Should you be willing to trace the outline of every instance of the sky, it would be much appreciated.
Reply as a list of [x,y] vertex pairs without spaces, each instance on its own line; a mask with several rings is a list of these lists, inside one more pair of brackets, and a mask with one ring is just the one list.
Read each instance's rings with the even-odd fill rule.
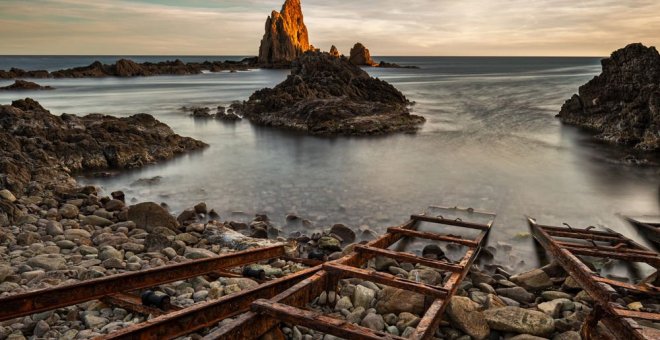
[[[302,0],[304,16],[312,45],[327,51],[333,43],[345,55],[356,41],[363,42],[375,56],[606,56],[633,41],[655,46],[660,45],[660,0],[389,0],[367,1],[335,0]],[[95,55],[256,55],[264,29],[265,20],[273,9],[279,10],[284,0],[0,0],[0,54]]]

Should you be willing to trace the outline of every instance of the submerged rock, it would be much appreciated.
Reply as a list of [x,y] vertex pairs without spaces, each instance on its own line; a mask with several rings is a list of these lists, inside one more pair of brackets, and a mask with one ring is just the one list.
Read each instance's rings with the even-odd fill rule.
[[4,87],[0,87],[0,90],[50,90],[55,89],[49,86],[42,86],[36,83],[28,81],[22,80],[16,80],[13,84]]
[[600,139],[619,144],[627,145],[639,150],[660,151],[660,55],[656,49],[638,43],[629,45],[612,53],[611,57],[602,60],[602,73],[578,89],[580,92],[564,103],[558,116],[563,123],[585,127],[596,131]]
[[283,66],[287,66],[294,60],[305,52],[311,49],[309,42],[307,29],[304,23],[302,10],[300,0],[286,0],[280,12],[272,11],[265,24],[265,33],[262,39],[260,47],[258,60],[262,65],[274,67]]
[[425,121],[423,117],[409,114],[410,103],[402,93],[386,82],[370,77],[367,73],[344,58],[336,58],[327,53],[308,52],[293,63],[291,73],[286,80],[275,87],[263,89],[254,93],[247,102],[235,107],[242,112],[244,117],[257,124],[295,129],[318,135],[372,135],[396,132],[413,132]]

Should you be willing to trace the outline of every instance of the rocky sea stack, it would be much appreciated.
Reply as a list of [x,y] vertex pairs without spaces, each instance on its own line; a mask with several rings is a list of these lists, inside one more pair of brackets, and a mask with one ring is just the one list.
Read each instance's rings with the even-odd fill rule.
[[578,89],[579,93],[575,95],[564,104],[558,116],[562,122],[595,130],[599,133],[599,138],[614,143],[631,146],[638,150],[655,151],[660,150],[660,55],[656,49],[637,43],[616,51],[607,59],[602,60],[602,73]]
[[205,147],[205,143],[175,134],[169,127],[147,114],[139,114],[124,118],[119,118],[97,114],[93,114],[82,117],[66,114],[59,116],[53,115],[33,99],[16,100],[10,105],[0,105],[0,188],[8,189],[20,196],[25,192],[33,189],[38,191],[43,188],[31,188],[31,182],[40,187],[44,185],[73,185],[74,181],[70,176],[70,172],[77,171],[113,168],[125,169],[138,167],[158,161],[173,158],[175,155]]
[[353,47],[350,51],[350,56],[349,60],[352,64],[362,66],[374,66],[379,65],[371,58],[370,51],[364,45],[358,42]]
[[254,93],[247,102],[235,107],[245,117],[258,124],[291,128],[317,135],[372,135],[403,131],[410,132],[415,131],[419,125],[425,121],[423,117],[411,115],[408,108],[410,103],[403,94],[387,82],[371,77],[364,71],[344,57],[338,58],[326,53],[308,52],[293,63],[291,73],[285,81],[273,88],[265,88]]
[[260,64],[265,67],[287,67],[294,60],[305,52],[311,49],[308,36],[308,32],[304,22],[300,0],[286,0],[280,12],[274,11],[268,18],[265,25],[265,33],[261,42],[258,59]]
[[14,83],[8,86],[4,87],[0,87],[0,90],[8,91],[25,90],[50,90],[55,89],[49,86],[42,86],[36,83],[28,81],[22,80],[16,80]]

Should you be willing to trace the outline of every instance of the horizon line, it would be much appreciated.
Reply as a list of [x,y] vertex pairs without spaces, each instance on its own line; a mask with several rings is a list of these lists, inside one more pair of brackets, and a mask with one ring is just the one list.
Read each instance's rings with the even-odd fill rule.
[[[220,54],[216,55],[206,54],[0,54],[0,57],[243,57],[243,58],[258,57],[255,55],[230,54],[224,55]],[[371,58],[413,57],[457,57],[462,58],[479,57],[496,58],[500,57],[505,58],[514,58],[518,57],[523,58],[607,58],[610,56],[582,55],[375,55]]]

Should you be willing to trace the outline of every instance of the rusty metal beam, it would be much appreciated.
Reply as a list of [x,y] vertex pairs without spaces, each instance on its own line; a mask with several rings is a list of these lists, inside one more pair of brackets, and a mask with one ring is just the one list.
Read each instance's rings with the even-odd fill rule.
[[599,282],[625,289],[632,290],[641,293],[651,294],[656,295],[660,294],[660,287],[657,287],[648,285],[637,285],[618,281],[602,277],[596,275],[592,275],[592,279]]
[[111,294],[142,289],[202,275],[219,269],[235,267],[285,255],[284,246],[279,245],[270,247],[249,250],[226,254],[215,257],[163,266],[142,271],[126,273],[65,285],[5,297],[0,299],[0,321],[7,320],[36,313],[72,305],[103,297]]
[[657,254],[654,256],[609,251],[595,249],[590,249],[566,246],[564,246],[561,248],[568,250],[575,255],[579,255],[596,257],[600,257],[612,259],[617,259],[630,262],[639,262],[646,263],[656,268],[660,267],[660,256]]
[[221,298],[216,300],[199,303],[187,308],[151,319],[145,322],[131,326],[105,336],[99,339],[172,339],[193,332],[202,328],[213,326],[223,319],[243,313],[248,311],[252,302],[261,298],[269,298],[287,289],[293,284],[310,276],[322,268],[318,266],[300,271],[282,278],[269,281],[256,287],[244,290]]
[[379,340],[383,339],[398,340],[405,339],[382,331],[375,331],[368,328],[357,326],[347,321],[326,316],[321,313],[305,310],[264,299],[255,301],[252,305],[252,311],[265,314],[283,321],[297,325],[306,327],[326,333],[331,334],[348,339],[367,340]]
[[[599,245],[596,249],[610,251],[625,253],[630,254],[652,255],[656,255],[657,253],[650,251],[643,250],[635,248],[608,246]],[[594,249],[594,245],[589,243],[579,243],[571,242],[555,241],[559,246],[577,248]]]
[[434,287],[434,286],[422,283],[418,283],[407,279],[404,279],[388,273],[379,272],[374,270],[369,270],[333,263],[327,263],[323,265],[323,269],[329,272],[337,273],[341,278],[352,277],[358,278],[389,286],[406,290],[437,298],[443,298],[447,297],[447,291],[441,288]]
[[[586,327],[591,329],[583,329],[583,334],[590,334],[600,319],[614,336],[620,339],[633,340],[648,340],[656,338],[648,337],[654,331],[639,326],[628,317],[624,317],[625,314],[631,315],[640,315],[626,311],[622,312],[611,304],[614,289],[605,283],[594,279],[595,275],[575,254],[576,250],[559,246],[549,231],[556,233],[558,228],[554,227],[547,231],[545,226],[540,226],[532,219],[528,217],[528,222],[534,237],[553,257],[566,271],[595,301],[594,313],[598,313],[602,315],[592,315]],[[610,252],[600,252],[595,250],[589,255],[606,258],[610,257]],[[619,237],[623,235],[610,233]],[[601,231],[598,236],[604,236]],[[585,235],[586,239],[591,236]]]
[[146,315],[151,315],[155,317],[166,314],[171,311],[180,310],[181,308],[177,306],[172,306],[167,310],[162,310],[158,308],[143,305],[140,297],[135,295],[120,293],[115,293],[101,298],[102,302],[131,311],[135,313]]
[[454,272],[460,272],[463,268],[459,266],[445,262],[416,256],[408,253],[392,251],[387,249],[376,248],[363,245],[356,245],[354,250],[360,253],[365,253],[392,258],[399,261],[422,265],[442,270]]
[[475,246],[479,243],[473,240],[464,239],[452,236],[444,235],[440,235],[435,233],[427,232],[423,232],[412,230],[405,229],[398,227],[391,227],[387,229],[388,232],[393,233],[401,234],[408,237],[412,237],[453,243],[459,244],[467,246]]
[[456,226],[473,229],[484,230],[488,230],[490,225],[485,224],[466,222],[459,220],[446,219],[441,217],[436,217],[424,215],[411,215],[411,219],[418,221],[428,222],[432,223],[448,225]]

